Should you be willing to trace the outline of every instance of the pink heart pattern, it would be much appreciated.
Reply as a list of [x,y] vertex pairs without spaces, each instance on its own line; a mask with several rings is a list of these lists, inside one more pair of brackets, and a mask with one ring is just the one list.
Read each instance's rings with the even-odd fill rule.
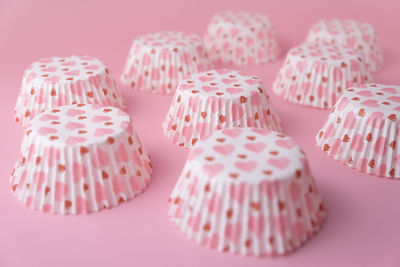
[[236,88],[230,87],[225,90],[232,95],[233,95],[243,92],[243,89],[241,88]]
[[255,143],[247,143],[243,146],[247,149],[254,152],[259,153],[263,151],[266,146],[266,144],[262,142],[259,142]]
[[205,173],[211,177],[213,177],[219,174],[224,168],[225,167],[221,164],[206,164],[202,166],[204,173]]
[[270,159],[266,162],[269,164],[281,170],[285,170],[289,165],[290,163],[290,159],[286,157],[281,157],[283,158],[276,158]]
[[[172,221],[188,236],[201,244],[220,250],[241,253],[247,255],[269,255],[284,254],[303,243],[319,229],[325,218],[325,210],[321,197],[313,179],[303,152],[289,137],[277,132],[255,128],[228,128],[215,131],[207,138],[198,142],[191,152],[178,180],[169,200],[169,213]],[[274,244],[278,238],[291,249],[278,250]],[[293,236],[297,243],[290,241]],[[264,244],[261,246],[254,246],[254,244]]]
[[[134,89],[156,94],[171,94],[175,92],[179,81],[192,73],[200,72],[212,68],[212,64],[208,57],[201,38],[193,34],[186,34],[182,32],[164,31],[152,33],[135,38],[128,56],[121,79],[123,84]],[[212,77],[202,75],[200,79],[206,82],[212,81]],[[185,86],[181,86],[178,90],[188,90],[192,88],[192,84]]]
[[70,130],[74,130],[78,129],[85,128],[85,124],[81,123],[73,122],[69,122],[65,125],[65,129]]
[[226,156],[230,154],[235,150],[235,146],[233,145],[228,144],[226,145],[215,145],[213,148],[213,150]]
[[22,126],[26,126],[35,115],[40,113],[47,109],[65,105],[78,103],[87,104],[96,103],[108,106],[113,106],[124,109],[125,104],[121,94],[115,83],[107,66],[98,59],[86,56],[73,56],[65,58],[59,57],[54,57],[43,60],[39,60],[33,63],[30,68],[26,70],[26,74],[23,80],[21,91],[18,97],[14,112],[16,121]]
[[14,195],[24,203],[28,203],[30,208],[47,212],[66,214],[81,214],[112,207],[124,202],[142,192],[150,182],[150,176],[152,169],[150,158],[134,130],[129,115],[114,107],[95,104],[78,104],[62,106],[45,111],[42,115],[35,117],[26,132],[21,149],[21,159],[16,162],[11,180],[11,187]]
[[354,48],[361,49],[365,60],[369,69],[374,72],[382,69],[383,63],[382,52],[377,42],[376,32],[372,25],[366,23],[362,23],[352,20],[339,20],[323,20],[313,25],[308,34],[307,38],[307,42],[312,43],[332,44],[333,43],[340,45],[345,45]]
[[[258,173],[261,177],[265,177],[265,169],[272,170],[277,176],[279,172],[286,173],[288,170],[294,172],[292,159],[286,155],[296,154],[299,159],[301,155],[299,148],[288,136],[271,131],[259,131],[259,129],[235,128],[228,128],[214,132],[214,134],[204,140],[199,141],[199,143],[189,156],[189,162],[195,162],[200,161],[204,172],[211,177],[220,177],[226,175],[234,174],[235,179],[245,178],[248,173],[255,175]],[[300,161],[296,164],[303,165]],[[265,157],[264,161],[260,160]]]
[[391,178],[400,178],[400,171],[393,157],[387,157],[389,153],[395,155],[397,150],[397,145],[400,141],[396,125],[400,118],[400,109],[398,109],[398,101],[396,94],[400,94],[400,86],[392,86],[377,84],[368,84],[349,87],[343,94],[337,105],[333,107],[327,121],[316,136],[316,143],[321,150],[344,164],[370,174]]
[[215,130],[228,127],[246,127],[267,128],[278,131],[282,130],[279,116],[274,109],[261,81],[258,77],[243,72],[226,69],[216,69],[190,75],[180,82],[175,95],[163,124],[164,133],[175,144],[189,148],[196,144],[200,140],[205,138]]
[[[273,85],[273,90],[276,94],[289,101],[298,104],[321,108],[332,108],[336,103],[343,91],[348,87],[353,85],[367,83],[373,81],[370,72],[361,52],[357,51],[352,48],[347,47],[323,44],[314,42],[302,44],[291,49],[286,56],[285,64],[280,69]],[[346,101],[341,104],[346,106]],[[306,62],[307,66],[302,65]]]
[[[275,32],[268,18],[262,14],[245,12],[226,11],[215,14],[208,25],[204,40],[206,47],[212,60],[218,64],[241,65],[258,65],[273,61],[280,55],[280,48],[276,38]],[[249,31],[248,28],[252,25],[258,25],[257,30]]]
[[239,169],[246,172],[251,172],[257,167],[258,163],[255,161],[251,161],[243,162],[239,161],[235,163],[235,166]]

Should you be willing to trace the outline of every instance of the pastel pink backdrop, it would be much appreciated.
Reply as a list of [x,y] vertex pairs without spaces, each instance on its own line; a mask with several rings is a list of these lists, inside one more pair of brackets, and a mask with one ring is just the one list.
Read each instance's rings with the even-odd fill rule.
[[273,101],[284,122],[284,131],[301,145],[308,156],[312,170],[326,203],[328,218],[321,232],[303,247],[288,256],[270,259],[238,256],[213,251],[190,242],[170,223],[167,215],[168,197],[181,170],[188,152],[172,144],[163,137],[161,125],[172,97],[148,95],[123,89],[137,130],[153,158],[154,172],[152,184],[144,193],[131,201],[112,209],[89,215],[73,216],[57,216],[31,211],[12,198],[8,183],[10,173],[18,153],[23,131],[11,118],[24,69],[33,61],[41,57],[86,54],[101,58],[108,63],[115,77],[119,78],[132,40],[135,36],[157,30],[179,30],[202,34],[213,12],[227,9],[257,11],[268,14],[278,32],[284,53],[278,61],[268,65],[243,69],[260,76],[269,89],[288,49],[304,40],[309,27],[318,20],[324,18],[351,18],[372,23],[379,32],[385,60],[385,69],[374,76],[376,82],[399,84],[400,54],[399,16],[400,0],[344,0],[328,1],[314,0],[300,1],[292,0],[266,1],[213,0],[125,1],[58,1],[0,0],[0,120],[1,124],[0,139],[0,266],[231,266],[400,266],[399,246],[400,242],[400,182],[362,174],[328,158],[314,147],[314,137],[329,112],[295,105],[272,96]]

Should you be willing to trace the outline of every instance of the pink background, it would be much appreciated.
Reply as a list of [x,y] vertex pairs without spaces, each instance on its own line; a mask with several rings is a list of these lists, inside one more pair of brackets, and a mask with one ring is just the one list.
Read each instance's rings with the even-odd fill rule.
[[167,200],[189,152],[173,145],[162,136],[161,125],[172,97],[148,95],[123,89],[137,130],[153,158],[154,172],[152,183],[143,195],[118,207],[85,216],[57,216],[30,211],[11,197],[8,181],[24,132],[11,118],[24,69],[33,61],[41,57],[86,54],[98,57],[108,63],[115,77],[119,79],[132,39],[137,35],[159,30],[179,30],[202,34],[211,15],[218,10],[239,9],[262,12],[268,15],[277,29],[284,52],[279,60],[269,65],[244,69],[261,77],[269,89],[288,49],[304,40],[309,27],[320,18],[351,18],[372,23],[379,32],[385,59],[385,69],[374,76],[376,82],[400,84],[400,33],[400,0],[343,0],[329,1],[313,0],[301,1],[291,0],[267,1],[212,0],[126,1],[28,1],[0,0],[0,119],[1,124],[0,139],[0,266],[223,266],[400,266],[400,214],[398,205],[400,201],[400,182],[367,175],[345,167],[322,154],[314,145],[314,137],[329,112],[294,105],[272,96],[273,101],[284,122],[284,131],[291,136],[303,147],[309,158],[312,170],[326,202],[328,218],[321,232],[303,247],[286,257],[272,258],[255,258],[220,253],[197,245],[187,240],[169,221],[167,214]]

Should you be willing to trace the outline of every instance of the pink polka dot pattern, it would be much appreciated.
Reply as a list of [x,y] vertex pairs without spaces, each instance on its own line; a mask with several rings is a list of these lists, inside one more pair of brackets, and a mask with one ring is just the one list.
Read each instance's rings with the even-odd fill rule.
[[212,65],[205,50],[203,43],[200,37],[196,35],[177,32],[166,31],[153,33],[138,37],[133,42],[121,79],[124,84],[134,89],[152,93],[165,94],[173,94],[178,83],[181,80],[187,75],[212,68]]
[[269,20],[265,15],[257,13],[239,12],[228,11],[215,14],[209,24],[204,38],[206,47],[213,61],[220,64],[241,65],[257,65],[267,63],[278,58],[280,51],[275,32]]
[[191,147],[200,139],[206,137],[213,131],[217,129],[229,127],[244,127],[269,128],[273,130],[282,131],[281,123],[278,115],[272,106],[270,99],[261,81],[258,77],[241,72],[227,69],[217,69],[190,75],[179,83],[178,87],[163,125],[165,135],[175,144],[186,147]]
[[20,95],[18,97],[14,113],[16,121],[24,127],[35,115],[44,111],[47,109],[70,104],[82,104],[93,103],[105,105],[109,105],[124,109],[125,103],[107,66],[97,58],[86,56],[73,56],[69,57],[53,57],[40,59],[32,64],[24,73]]
[[80,214],[98,211],[105,208],[110,208],[129,199],[142,192],[149,183],[152,168],[149,155],[134,130],[130,117],[123,111],[111,106],[102,106],[95,104],[68,105],[54,108],[36,116],[26,130],[20,154],[12,173],[10,184],[13,194],[18,200],[34,210],[60,214]]
[[332,45],[306,44],[302,44],[293,48],[289,51],[283,66],[281,68],[273,85],[273,89],[276,94],[289,101],[294,103],[321,108],[331,108],[345,89],[353,85],[371,82],[372,79],[361,54],[355,50],[350,48],[339,47]]
[[373,72],[381,70],[383,66],[383,61],[382,52],[378,44],[378,36],[373,26],[367,23],[362,23],[352,20],[339,20],[326,21],[320,21],[313,26],[308,33],[307,42],[311,42],[327,44],[345,45],[358,50],[363,53],[368,68]]
[[252,128],[227,128],[215,132],[208,138],[199,142],[191,151],[181,174],[171,194],[169,212],[170,218],[185,234],[190,239],[217,250],[256,256],[267,255],[271,256],[286,254],[302,245],[320,229],[326,214],[321,196],[314,181],[304,154],[292,139],[280,133],[266,129]]
[[335,159],[351,167],[367,173],[390,178],[400,178],[400,150],[397,148],[400,141],[400,128],[399,123],[400,119],[400,86],[385,85],[377,84],[366,84],[352,87],[345,91],[332,110],[326,122],[316,137],[317,146],[324,152]]

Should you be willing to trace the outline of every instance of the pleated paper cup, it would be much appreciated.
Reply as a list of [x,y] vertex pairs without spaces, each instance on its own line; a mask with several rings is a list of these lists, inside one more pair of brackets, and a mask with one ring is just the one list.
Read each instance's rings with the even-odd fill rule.
[[175,144],[186,147],[192,147],[199,140],[209,135],[216,129],[231,127],[246,127],[267,128],[278,131],[282,130],[280,119],[272,105],[263,83],[258,77],[238,71],[226,69],[219,69],[193,74],[180,82],[163,125],[164,132],[165,136]]
[[135,132],[130,118],[126,113],[114,107],[94,104],[80,104],[76,105],[68,105],[52,109],[36,116],[27,129],[21,148],[20,155],[13,170],[10,185],[14,196],[21,202],[30,208],[45,212],[63,214],[80,214],[98,211],[105,208],[110,208],[128,200],[143,191],[150,181],[151,168],[150,157]]
[[24,73],[22,84],[21,91],[18,97],[14,113],[16,121],[23,126],[26,126],[29,121],[37,114],[54,107],[71,104],[82,104],[93,103],[114,106],[123,109],[125,108],[125,103],[121,93],[118,89],[114,80],[107,66],[97,58],[86,56],[72,56],[68,57],[55,57],[40,59],[32,64]]
[[212,60],[219,64],[242,65],[258,65],[270,62],[276,60],[279,56],[280,50],[275,31],[267,16],[257,13],[226,11],[214,15],[209,24],[204,39],[207,50]]
[[366,84],[368,85],[353,86],[346,91],[332,110],[326,122],[317,135],[316,140],[317,146],[324,152],[330,156],[346,165],[366,173],[389,178],[400,178],[400,152],[399,148],[400,138],[400,86],[376,84]]
[[344,90],[349,87],[354,85],[367,83],[372,81],[370,73],[366,65],[362,54],[353,49],[334,45],[313,44],[305,43],[290,49],[285,60],[284,64],[279,71],[276,79],[273,85],[273,91],[284,99],[293,103],[320,108],[332,108]]
[[288,137],[280,133],[265,129],[249,128],[229,128],[214,132],[208,139],[201,141],[191,150],[184,168],[170,197],[169,217],[188,238],[198,243],[217,250],[256,256],[266,255],[271,256],[287,254],[303,244],[320,229],[326,214],[322,200],[307,163],[306,157],[299,147]]
[[378,42],[378,35],[373,26],[367,23],[363,23],[352,20],[340,20],[336,19],[328,21],[323,20],[313,25],[308,34],[307,38],[307,42],[330,44],[345,45],[358,50],[363,54],[368,68],[373,72],[380,71],[383,67],[383,58],[381,49]]
[[152,33],[134,39],[131,49],[128,56],[121,80],[125,85],[135,90],[158,94],[173,94],[179,81],[189,74],[194,73],[212,68],[212,64],[208,57],[204,47],[203,42],[199,36],[192,34],[187,34],[180,32],[167,31]]

